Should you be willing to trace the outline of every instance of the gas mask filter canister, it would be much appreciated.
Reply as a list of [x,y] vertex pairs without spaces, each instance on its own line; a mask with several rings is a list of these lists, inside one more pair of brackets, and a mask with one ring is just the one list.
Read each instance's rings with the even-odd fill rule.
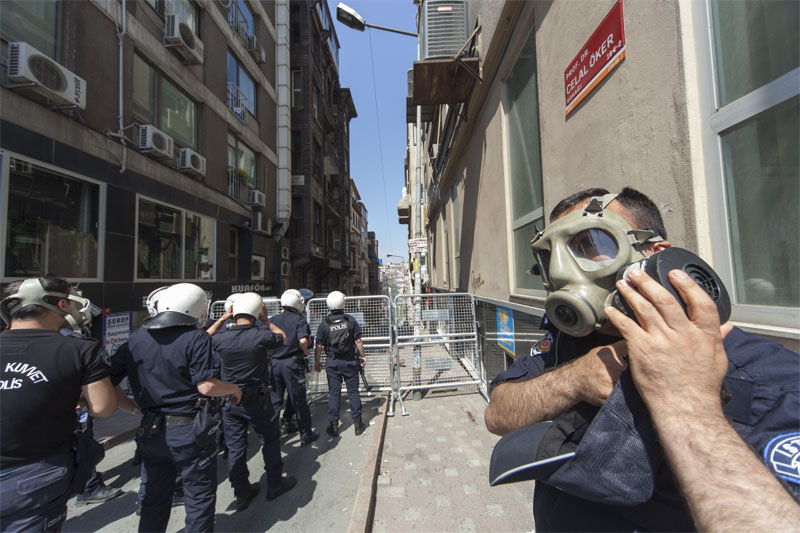
[[601,327],[607,320],[603,308],[610,304],[635,320],[634,314],[616,290],[615,283],[634,268],[641,268],[676,297],[685,311],[686,307],[667,278],[667,273],[674,268],[684,270],[717,304],[722,322],[726,321],[730,314],[730,300],[723,284],[713,269],[693,253],[683,249],[673,248],[649,256],[642,251],[647,244],[662,241],[662,237],[651,230],[633,230],[624,218],[615,212],[605,209],[616,195],[593,197],[586,208],[572,213],[556,221],[543,231],[539,231],[531,242],[532,250],[537,263],[531,270],[542,277],[543,286],[549,293],[545,303],[547,316],[559,330],[576,337],[584,336]]

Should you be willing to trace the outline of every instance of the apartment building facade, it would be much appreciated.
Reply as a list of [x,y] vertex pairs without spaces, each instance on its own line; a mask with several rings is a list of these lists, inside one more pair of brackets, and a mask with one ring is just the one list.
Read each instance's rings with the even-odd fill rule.
[[346,288],[351,262],[349,251],[351,202],[349,170],[349,121],[357,116],[351,93],[339,84],[339,45],[332,19],[327,3],[304,0],[290,2],[291,38],[291,128],[292,220],[289,235],[291,239],[292,282],[296,286],[306,287],[318,294]]
[[108,312],[134,312],[134,321],[143,314],[143,300],[154,288],[179,281],[196,282],[214,298],[223,298],[235,291],[252,290],[267,295],[289,285],[288,271],[281,272],[281,220],[290,208],[278,202],[279,160],[289,162],[289,85],[277,81],[288,76],[288,59],[280,76],[276,58],[288,56],[288,2],[233,0],[227,3],[183,0],[60,1],[7,1],[0,6],[3,67],[0,95],[0,156],[2,216],[6,223],[2,236],[2,283],[52,272],[79,284],[85,295]]
[[[480,80],[470,76],[462,98],[443,103],[418,90],[425,72],[415,63],[413,104],[423,104],[421,169],[423,222],[428,244],[423,277],[436,290],[463,291],[541,310],[546,295],[539,278],[529,273],[533,260],[529,244],[536,228],[547,226],[549,212],[560,199],[588,187],[604,187],[615,192],[628,185],[648,194],[660,207],[672,245],[693,250],[713,266],[731,293],[734,323],[750,331],[776,338],[797,350],[800,333],[800,208],[799,106],[800,72],[797,5],[790,2],[604,0],[590,3],[558,0],[535,2],[467,2],[467,34],[472,34],[462,56],[479,62]],[[415,127],[409,127],[407,189],[415,203]],[[420,14],[434,0],[419,3]]]
[[362,201],[356,183],[351,177],[350,181],[351,191],[351,197],[350,201],[351,211],[350,215],[349,262],[348,280],[346,293],[353,296],[368,294],[369,267],[368,246],[368,217],[366,207]]

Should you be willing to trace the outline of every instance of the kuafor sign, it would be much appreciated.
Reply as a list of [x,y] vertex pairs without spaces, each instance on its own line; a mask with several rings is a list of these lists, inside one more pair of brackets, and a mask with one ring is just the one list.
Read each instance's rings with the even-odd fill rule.
[[623,17],[622,0],[618,0],[566,69],[564,73],[566,106],[565,115],[569,115],[580,103],[622,60],[626,56]]

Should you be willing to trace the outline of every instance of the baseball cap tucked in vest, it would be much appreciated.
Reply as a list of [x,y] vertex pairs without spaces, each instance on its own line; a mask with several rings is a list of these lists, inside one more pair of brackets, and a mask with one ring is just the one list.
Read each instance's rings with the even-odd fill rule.
[[647,410],[635,387],[630,371],[625,370],[601,408],[581,403],[552,421],[525,427],[508,434],[499,440],[492,453],[489,476],[491,485],[531,480],[539,480],[575,496],[604,504],[632,506],[652,499],[657,468],[663,460],[663,453]]

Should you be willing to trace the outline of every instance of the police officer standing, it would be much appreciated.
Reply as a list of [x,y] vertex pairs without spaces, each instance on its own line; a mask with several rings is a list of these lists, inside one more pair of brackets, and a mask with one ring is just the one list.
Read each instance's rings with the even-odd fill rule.
[[213,407],[217,401],[207,397],[231,396],[231,403],[239,403],[242,394],[238,386],[220,381],[211,350],[211,338],[201,329],[206,323],[209,305],[206,293],[196,284],[181,283],[155,290],[147,297],[147,306],[151,315],[116,353],[112,360],[112,381],[117,384],[127,375],[143,416],[138,436],[147,481],[145,485],[139,531],[165,531],[169,520],[177,474],[182,477],[186,511],[185,528],[186,532],[213,531],[214,527],[217,482],[215,430],[218,424]]
[[[232,311],[235,325],[220,331],[212,337],[213,352],[220,362],[223,379],[237,384],[242,390],[242,403],[226,406],[223,411],[224,434],[228,450],[229,478],[234,491],[236,511],[243,511],[260,490],[259,483],[249,483],[249,471],[247,467],[247,434],[250,423],[262,440],[262,453],[268,480],[267,501],[273,500],[297,485],[296,477],[282,477],[283,465],[280,448],[280,429],[277,417],[274,413],[268,389],[269,382],[267,349],[282,346],[286,340],[286,334],[269,320],[261,297],[253,292],[236,296]],[[264,322],[263,326],[254,324],[259,317]]]
[[328,412],[329,426],[326,431],[332,437],[338,436],[339,408],[342,381],[345,382],[356,435],[361,435],[366,428],[361,419],[362,407],[359,392],[359,366],[365,366],[364,348],[361,339],[361,329],[355,318],[344,313],[345,295],[339,291],[334,291],[327,296],[326,302],[330,313],[320,324],[317,330],[315,352],[315,372],[321,372],[321,353],[324,348],[326,355],[326,369],[329,393],[328,400]]
[[65,519],[75,471],[75,406],[83,393],[91,416],[109,417],[117,409],[117,395],[109,379],[109,370],[96,341],[59,335],[59,330],[66,325],[77,331],[91,319],[88,300],[82,297],[63,279],[46,276],[14,283],[9,286],[0,305],[0,316],[9,328],[0,335],[0,531],[59,531]]
[[287,343],[270,351],[271,356],[273,388],[272,393],[273,408],[276,414],[280,412],[284,393],[288,389],[289,400],[298,418],[301,441],[301,446],[307,446],[319,438],[319,433],[312,430],[311,423],[311,415],[306,396],[305,359],[308,355],[310,336],[310,328],[306,319],[302,314],[306,303],[300,292],[294,289],[289,289],[282,294],[281,299],[282,312],[272,318],[272,322],[282,329],[287,334]]

